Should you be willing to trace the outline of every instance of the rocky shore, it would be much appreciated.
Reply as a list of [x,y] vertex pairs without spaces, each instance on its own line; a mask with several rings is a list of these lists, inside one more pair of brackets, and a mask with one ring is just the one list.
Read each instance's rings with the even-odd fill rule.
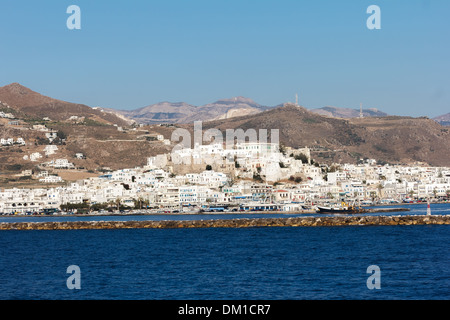
[[332,226],[373,226],[406,225],[450,225],[450,215],[410,215],[408,216],[350,216],[316,217],[276,218],[238,219],[201,220],[181,221],[93,221],[59,222],[30,222],[8,223],[0,223],[0,230],[65,230],[88,229],[140,229],[147,228],[158,229],[181,228],[240,228],[263,227],[309,227]]

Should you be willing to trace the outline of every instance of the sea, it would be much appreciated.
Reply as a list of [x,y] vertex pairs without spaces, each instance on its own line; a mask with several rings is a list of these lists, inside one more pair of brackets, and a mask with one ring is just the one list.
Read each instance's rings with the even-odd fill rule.
[[[274,300],[448,300],[450,296],[450,226],[446,225],[410,226],[283,227],[187,229],[147,229],[20,231],[12,230],[0,231],[0,300]],[[281,215],[248,214],[238,215],[214,214],[210,215],[152,215],[93,217],[0,217],[0,222],[16,222],[20,221],[129,220],[152,219],[156,220],[278,217],[299,216],[290,214]],[[388,213],[391,215],[426,214],[426,205],[409,205],[410,212]],[[450,204],[432,204],[432,214],[450,214]]]

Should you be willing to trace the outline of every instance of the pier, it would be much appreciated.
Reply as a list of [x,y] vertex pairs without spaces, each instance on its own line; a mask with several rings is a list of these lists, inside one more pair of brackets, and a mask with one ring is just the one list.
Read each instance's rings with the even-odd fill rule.
[[29,222],[7,223],[0,223],[0,230],[69,230],[92,229],[163,229],[186,228],[241,228],[264,227],[322,227],[326,226],[330,227],[347,226],[382,226],[405,225],[450,225],[450,215],[434,215],[430,216],[424,215],[381,216],[342,215],[344,216],[332,216],[281,218],[256,218],[204,220],[176,221],[86,221],[60,222]]

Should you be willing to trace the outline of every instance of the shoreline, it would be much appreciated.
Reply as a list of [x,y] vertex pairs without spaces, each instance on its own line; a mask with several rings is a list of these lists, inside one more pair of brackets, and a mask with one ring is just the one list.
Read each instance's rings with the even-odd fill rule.
[[242,228],[265,227],[296,227],[345,226],[382,226],[405,225],[450,225],[450,215],[441,215],[377,216],[356,216],[336,216],[332,217],[324,216],[317,217],[275,218],[257,218],[204,220],[170,221],[84,221],[60,222],[30,222],[0,223],[0,230],[78,230],[119,229],[164,229],[187,228]]
[[[176,216],[181,215],[185,216],[194,215],[234,215],[271,214],[283,215],[300,214],[320,214],[319,212],[312,210],[303,210],[301,211],[252,211],[230,212],[190,212],[168,213],[148,213],[144,212],[140,213],[114,213],[100,214],[96,213],[78,214],[69,214],[35,215],[5,215],[0,217],[8,218],[27,217],[45,218],[71,217],[111,217],[118,216],[116,217],[137,216],[162,216],[171,215]],[[403,212],[410,211],[410,208],[376,208],[366,209],[369,207],[362,207],[364,211],[359,214],[370,213],[380,213],[399,212]]]

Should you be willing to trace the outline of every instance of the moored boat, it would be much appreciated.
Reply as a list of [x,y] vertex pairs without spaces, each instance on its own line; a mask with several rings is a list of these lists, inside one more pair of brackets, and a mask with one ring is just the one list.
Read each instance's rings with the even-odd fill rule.
[[343,201],[340,205],[334,206],[317,206],[318,212],[318,213],[345,214],[349,214],[362,213],[366,210],[361,209],[359,206],[357,207],[353,205],[348,204]]
[[345,214],[354,213],[361,213],[362,211],[361,209],[353,207],[331,207],[321,206],[317,206],[318,210],[318,213],[334,213],[336,214],[341,213]]

